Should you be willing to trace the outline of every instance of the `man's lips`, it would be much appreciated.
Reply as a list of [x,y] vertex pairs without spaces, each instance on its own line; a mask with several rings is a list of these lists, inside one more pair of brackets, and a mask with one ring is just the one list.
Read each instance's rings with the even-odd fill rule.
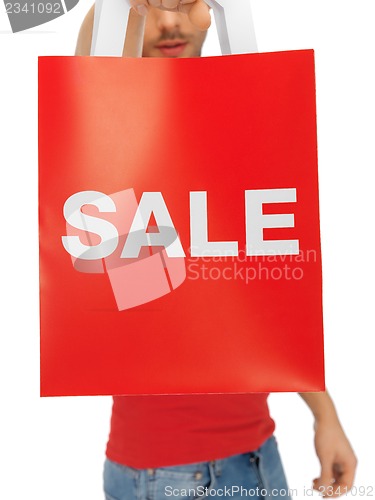
[[176,39],[175,40],[171,40],[162,42],[157,45],[156,44],[156,48],[160,50],[164,55],[169,57],[172,56],[179,56],[184,50],[187,44],[188,43],[184,40]]

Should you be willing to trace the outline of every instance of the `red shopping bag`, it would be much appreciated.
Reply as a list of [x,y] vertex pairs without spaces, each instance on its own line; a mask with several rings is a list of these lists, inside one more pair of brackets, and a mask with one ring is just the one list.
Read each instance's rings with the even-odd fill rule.
[[41,338],[41,395],[67,395],[201,393],[292,391],[315,391],[324,390],[321,261],[319,227],[315,90],[313,50],[189,59],[126,59],[114,57],[40,57],[39,67],[40,258]]

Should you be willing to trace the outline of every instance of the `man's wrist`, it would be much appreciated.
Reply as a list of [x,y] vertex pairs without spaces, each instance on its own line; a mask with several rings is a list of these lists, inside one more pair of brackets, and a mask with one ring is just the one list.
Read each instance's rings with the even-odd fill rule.
[[314,417],[315,421],[315,425],[323,424],[335,426],[341,425],[334,405],[332,400],[327,392],[322,392],[318,393],[300,393],[301,398],[304,400],[309,407]]

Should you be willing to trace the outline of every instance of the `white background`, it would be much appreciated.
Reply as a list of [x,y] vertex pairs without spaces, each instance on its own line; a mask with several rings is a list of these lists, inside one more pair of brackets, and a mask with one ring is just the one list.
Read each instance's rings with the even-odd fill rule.
[[[359,458],[356,486],[375,486],[373,451],[374,437],[373,381],[374,377],[374,242],[375,90],[375,0],[252,0],[253,10],[260,51],[315,48],[316,57],[322,246],[324,271],[324,308],[327,384],[335,400],[343,424]],[[81,0],[78,6],[61,18],[23,33],[12,34],[4,9],[0,6],[0,114],[1,236],[2,288],[0,365],[1,375],[0,445],[1,463],[0,498],[15,499],[62,500],[101,500],[101,474],[109,423],[111,401],[108,397],[39,399],[38,281],[37,238],[37,56],[42,55],[73,55],[80,23],[91,4],[90,0]],[[277,394],[270,397],[272,413],[277,422],[277,434],[291,488],[299,488],[298,498],[303,498],[303,490],[320,471],[313,447],[312,417],[301,399],[295,394]],[[212,31],[206,43],[205,55],[219,54],[216,36]]]

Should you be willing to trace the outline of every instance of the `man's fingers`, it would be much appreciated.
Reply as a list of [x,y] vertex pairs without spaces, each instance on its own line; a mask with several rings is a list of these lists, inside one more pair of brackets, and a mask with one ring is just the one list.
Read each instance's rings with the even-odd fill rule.
[[147,15],[149,6],[160,8],[163,10],[176,11],[182,12],[188,14],[190,21],[199,29],[203,31],[207,30],[211,23],[211,19],[208,5],[202,0],[131,0],[131,5],[137,13],[143,16]]
[[208,5],[202,0],[197,0],[193,3],[180,3],[178,8],[180,12],[184,12],[188,14],[191,22],[199,29],[203,31],[207,30],[211,23],[211,18]]
[[342,469],[333,468],[333,471],[328,470],[322,471],[321,478],[314,479],[313,484],[313,488],[319,491],[322,496],[327,497],[337,497],[346,493],[353,487],[355,475],[355,467],[347,469],[349,470],[342,471]]
[[130,0],[130,4],[139,15],[146,16],[148,12],[148,8],[149,4],[148,4],[147,0]]
[[345,491],[345,489],[349,490],[353,487],[355,475],[355,472],[356,464],[353,464],[353,466],[348,466],[346,470],[342,470],[341,467],[337,475],[336,482],[335,480],[335,485]]
[[321,478],[318,478],[313,480],[313,489],[319,492],[319,496],[325,498],[333,498],[339,496],[339,495],[336,491],[336,486],[333,480],[332,481],[327,483],[326,481],[322,482],[321,483]]
[[162,0],[162,5],[165,9],[169,10],[173,10],[177,8],[180,2],[180,0]]
[[320,491],[324,492],[324,489],[327,488],[333,484],[334,480],[332,468],[332,467],[329,461],[329,465],[323,465],[322,463],[321,473],[320,477],[314,480],[314,489],[319,489],[320,487]]
[[190,21],[198,28],[202,30],[206,30],[210,27],[211,19],[208,5],[202,0],[197,0],[192,6],[189,15]]

